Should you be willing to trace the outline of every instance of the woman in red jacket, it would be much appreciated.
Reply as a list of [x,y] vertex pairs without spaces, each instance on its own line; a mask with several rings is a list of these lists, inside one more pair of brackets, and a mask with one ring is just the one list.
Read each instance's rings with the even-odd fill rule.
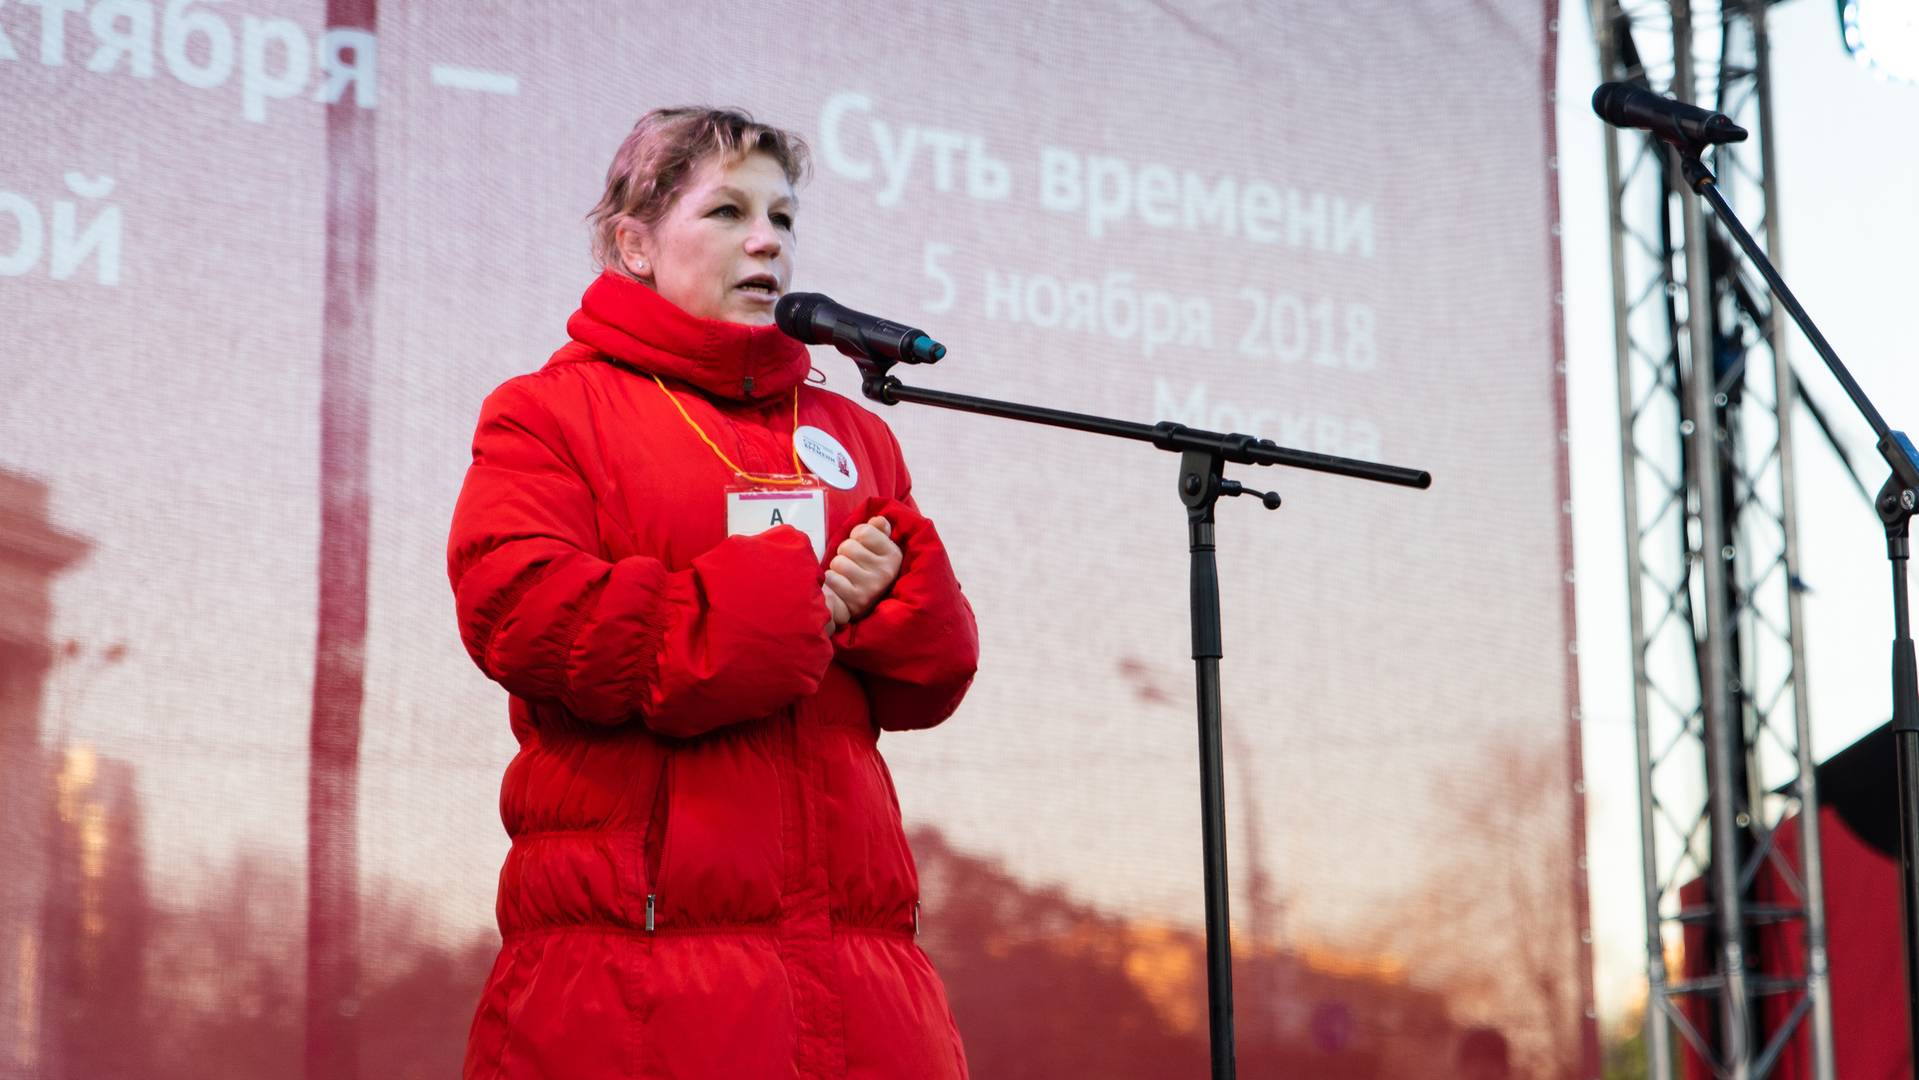
[[917,882],[890,776],[877,748],[879,731],[930,727],[953,713],[978,660],[975,623],[933,526],[916,510],[897,442],[878,417],[807,382],[809,353],[772,325],[773,304],[791,282],[802,142],[735,111],[676,109],[648,113],[621,146],[592,219],[602,272],[567,325],[570,339],[539,371],[509,380],[485,400],[448,545],[462,639],[480,669],[507,689],[519,751],[505,773],[500,808],[513,844],[501,874],[497,913],[504,942],[469,1032],[466,1078],[956,1078],[967,1068],[939,979],[916,944]]

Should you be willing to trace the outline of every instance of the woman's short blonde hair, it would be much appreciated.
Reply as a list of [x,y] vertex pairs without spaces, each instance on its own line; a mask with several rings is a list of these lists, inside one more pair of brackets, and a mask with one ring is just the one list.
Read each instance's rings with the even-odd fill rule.
[[589,214],[593,253],[601,266],[632,277],[620,256],[617,231],[622,224],[654,225],[661,220],[676,201],[689,177],[710,157],[732,164],[755,152],[767,154],[778,163],[790,184],[798,187],[808,170],[809,148],[797,134],[756,121],[744,110],[703,107],[658,108],[645,114],[624,139],[608,169],[604,194]]

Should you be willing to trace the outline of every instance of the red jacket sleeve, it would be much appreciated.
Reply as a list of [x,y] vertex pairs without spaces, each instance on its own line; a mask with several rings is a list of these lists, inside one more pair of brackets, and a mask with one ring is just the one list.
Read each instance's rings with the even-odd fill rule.
[[976,673],[979,651],[978,634],[973,611],[960,589],[947,554],[931,521],[920,513],[907,492],[900,499],[873,498],[835,530],[831,551],[855,525],[877,515],[887,517],[903,555],[902,568],[889,593],[864,617],[842,628],[834,637],[839,660],[862,674],[876,722],[885,730],[927,729],[952,715]]
[[569,458],[561,424],[525,383],[515,379],[486,400],[474,440],[473,457],[454,514],[447,556],[463,643],[482,671],[518,697],[558,703],[582,719],[611,725],[636,718],[665,735],[689,737],[729,723],[764,716],[816,689],[834,655],[823,629],[829,616],[820,592],[823,572],[805,535],[787,526],[753,536],[732,536],[675,573],[651,557],[637,556],[610,561],[600,556],[598,510],[591,490]]

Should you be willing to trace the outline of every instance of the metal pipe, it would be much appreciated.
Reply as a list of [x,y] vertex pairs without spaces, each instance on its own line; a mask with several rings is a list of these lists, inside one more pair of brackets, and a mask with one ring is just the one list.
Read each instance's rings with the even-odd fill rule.
[[[1767,329],[1774,364],[1777,451],[1780,475],[1781,517],[1794,716],[1798,798],[1800,871],[1804,890],[1804,934],[1807,992],[1810,1001],[1808,1063],[1813,1080],[1836,1080],[1820,824],[1820,808],[1811,738],[1796,521],[1796,485],[1791,427],[1797,391],[1786,349],[1790,322],[1774,304]],[[1777,211],[1774,129],[1772,119],[1767,3],[1747,4],[1753,37],[1755,93],[1766,248],[1774,263],[1783,263],[1780,217]]]
[[[1672,1080],[1672,1025],[1664,1009],[1671,992],[1665,960],[1661,908],[1663,890],[1657,853],[1656,818],[1651,733],[1642,565],[1633,382],[1622,179],[1618,130],[1609,126],[1605,129],[1605,162],[1610,214],[1610,243],[1620,441],[1629,624],[1631,651],[1648,983],[1648,1005],[1644,1020],[1649,1080]],[[1624,77],[1612,27],[1617,5],[1607,0],[1591,0],[1590,10],[1600,55],[1600,69],[1609,80]]]
[[[1700,699],[1707,744],[1707,799],[1710,818],[1715,915],[1720,939],[1720,1053],[1723,1076],[1730,1080],[1750,1080],[1749,1005],[1745,967],[1743,906],[1740,891],[1740,862],[1734,802],[1734,754],[1744,755],[1743,728],[1730,713],[1727,677],[1730,670],[1727,577],[1730,550],[1718,495],[1721,490],[1720,452],[1721,436],[1715,400],[1711,288],[1704,209],[1698,200],[1686,197],[1677,169],[1671,175],[1681,201],[1686,270],[1688,354],[1685,391],[1693,424],[1690,459],[1694,492],[1698,493],[1704,639],[1701,644]],[[1671,0],[1676,95],[1689,101],[1694,95],[1690,0]]]

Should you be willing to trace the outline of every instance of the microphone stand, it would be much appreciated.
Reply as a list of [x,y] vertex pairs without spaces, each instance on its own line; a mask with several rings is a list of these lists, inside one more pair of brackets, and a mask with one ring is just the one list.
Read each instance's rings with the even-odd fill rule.
[[1234,1080],[1235,1068],[1221,732],[1220,664],[1223,648],[1214,539],[1214,505],[1220,496],[1254,495],[1270,510],[1280,507],[1280,496],[1244,486],[1223,476],[1223,463],[1285,466],[1422,489],[1432,482],[1427,472],[1279,447],[1271,441],[1244,434],[1224,434],[1167,422],[1150,425],[908,386],[886,372],[894,361],[853,355],[861,370],[864,396],[887,405],[909,402],[1145,442],[1181,455],[1178,491],[1189,525],[1191,630],[1197,685],[1211,1074],[1214,1080]]
[[1877,449],[1892,472],[1873,502],[1883,525],[1892,572],[1894,631],[1892,658],[1893,722],[1901,840],[1900,853],[1910,1061],[1919,1053],[1919,847],[1919,686],[1908,594],[1909,524],[1919,500],[1919,451],[1905,433],[1890,428],[1722,196],[1711,173],[1701,160],[1702,144],[1669,137],[1688,185],[1708,203],[1815,349],[1877,436]]

